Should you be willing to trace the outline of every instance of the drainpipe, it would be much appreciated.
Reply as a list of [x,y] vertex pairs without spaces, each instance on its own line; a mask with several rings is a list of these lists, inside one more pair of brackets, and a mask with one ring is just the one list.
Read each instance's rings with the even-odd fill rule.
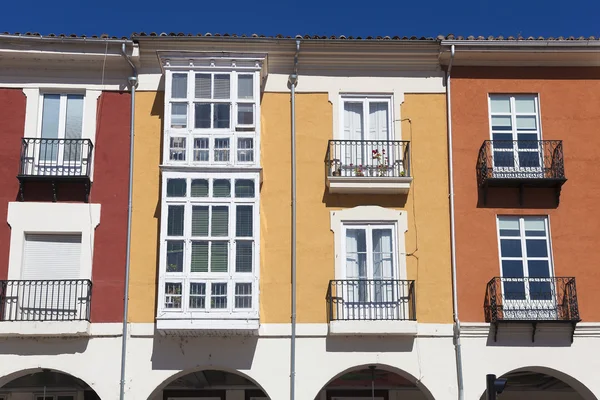
[[137,69],[126,52],[125,44],[122,44],[121,53],[132,69],[132,75],[127,79],[131,90],[130,144],[129,182],[128,195],[127,243],[126,254],[125,282],[124,293],[124,302],[122,336],[121,370],[120,379],[120,400],[124,400],[125,384],[125,374],[126,364],[128,313],[129,289],[130,267],[131,241],[132,202],[133,176],[134,148],[134,124],[135,102],[135,91],[138,80],[138,74]]
[[446,91],[447,113],[448,139],[449,188],[450,212],[451,244],[452,283],[453,295],[453,311],[454,327],[453,331],[455,350],[457,374],[458,396],[458,400],[464,400],[464,394],[462,360],[462,355],[460,337],[460,324],[458,308],[456,262],[455,227],[454,189],[453,168],[453,147],[451,101],[451,89],[450,82],[452,65],[455,53],[455,46],[451,45],[451,56],[446,75]]
[[294,72],[289,75],[288,81],[291,91],[290,95],[291,105],[291,158],[292,204],[292,212],[291,253],[291,336],[290,359],[290,400],[295,400],[296,346],[296,203],[296,143],[295,98],[295,88],[297,84],[298,78],[297,70],[298,66],[298,59],[300,48],[300,39],[296,40],[296,50],[294,58]]

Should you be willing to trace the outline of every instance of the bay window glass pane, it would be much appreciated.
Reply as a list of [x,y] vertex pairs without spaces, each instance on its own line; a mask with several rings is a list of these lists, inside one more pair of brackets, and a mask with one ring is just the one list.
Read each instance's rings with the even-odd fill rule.
[[238,99],[253,99],[253,75],[238,75]]
[[192,282],[190,284],[189,307],[192,309],[204,309],[206,305],[205,303],[206,295],[206,283],[200,283]]
[[195,98],[204,99],[211,99],[211,74],[196,74],[195,79]]
[[206,197],[208,196],[209,186],[208,180],[204,179],[193,179],[191,182],[191,197]]
[[238,104],[238,124],[243,125],[254,125],[254,104]]
[[214,180],[213,181],[213,197],[219,197],[217,198],[227,197],[231,197],[231,184],[229,179],[216,179]]
[[252,283],[235,283],[235,308],[252,308]]
[[205,241],[192,241],[191,266],[191,273],[208,272],[209,246],[209,242]]
[[222,309],[227,308],[227,283],[212,283],[211,288],[211,308],[216,309]]
[[535,113],[535,96],[527,97],[517,96],[519,97],[515,97],[515,108],[517,113]]
[[219,273],[228,273],[228,243],[226,242],[213,241],[211,244],[211,272]]
[[164,307],[167,309],[181,309],[182,303],[182,284],[178,283],[167,282],[165,285],[165,302]]
[[185,161],[186,157],[185,158],[186,152],[186,138],[182,137],[170,137],[170,149],[169,153],[170,157],[170,160],[175,161]]
[[212,209],[211,234],[211,236],[219,237],[223,237],[228,236],[229,219],[228,212],[229,211],[227,206],[213,206]]
[[167,197],[185,197],[187,189],[187,183],[186,179],[167,179]]
[[167,243],[167,267],[166,272],[183,272],[184,241],[180,240],[174,241],[170,239]]
[[253,207],[250,205],[237,205],[236,208],[236,237],[252,237],[253,233]]
[[169,205],[168,208],[167,234],[167,236],[183,236],[184,226],[184,205]]
[[219,162],[229,162],[230,147],[229,142],[230,144],[230,138],[219,138],[214,140],[214,161]]
[[187,103],[171,103],[171,128],[187,128]]
[[192,206],[192,236],[208,236],[209,216],[209,206]]
[[501,96],[495,95],[490,98],[491,112],[494,113],[510,113],[511,111],[510,100],[510,96]]
[[248,179],[237,179],[235,182],[235,197],[240,198],[253,198],[255,195],[255,187],[254,180]]
[[209,138],[194,138],[194,161],[201,162],[209,162]]
[[187,81],[188,73],[175,73],[172,76],[171,98],[187,98]]
[[238,162],[253,162],[254,160],[253,153],[254,155],[253,146],[253,138],[238,138],[238,147],[237,152],[238,158]]
[[230,127],[230,103],[214,103],[214,111],[213,126],[214,128],[223,129]]
[[195,128],[198,129],[207,128],[211,128],[211,103],[195,103]]
[[214,94],[213,99],[230,99],[230,74],[214,74]]
[[248,273],[252,272],[253,258],[253,241],[236,241],[236,272],[241,273]]

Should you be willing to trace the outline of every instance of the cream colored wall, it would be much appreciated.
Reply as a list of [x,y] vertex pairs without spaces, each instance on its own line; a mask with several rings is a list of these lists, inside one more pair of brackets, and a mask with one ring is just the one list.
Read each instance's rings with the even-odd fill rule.
[[159,166],[161,159],[162,116],[164,107],[163,92],[137,92],[136,97],[135,120],[135,140],[132,225],[129,309],[129,322],[154,322],[156,306],[157,259],[160,215],[160,173]]

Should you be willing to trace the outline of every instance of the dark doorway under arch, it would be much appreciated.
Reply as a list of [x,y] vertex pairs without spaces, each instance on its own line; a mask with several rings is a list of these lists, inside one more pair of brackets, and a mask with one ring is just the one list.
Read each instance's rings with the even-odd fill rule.
[[[214,400],[233,400],[228,397],[235,397],[235,400],[239,399],[243,395],[243,400],[269,400],[269,398],[260,387],[249,379],[239,374],[218,370],[202,370],[189,373],[185,375],[175,378],[164,387],[162,398],[164,400],[179,400],[187,398]],[[232,396],[232,391],[238,392]]]
[[0,398],[5,394],[11,394],[15,396],[23,395],[32,400],[77,400],[83,397],[84,400],[100,400],[100,398],[92,388],[79,378],[57,371],[46,369],[31,372],[10,381],[0,388]]

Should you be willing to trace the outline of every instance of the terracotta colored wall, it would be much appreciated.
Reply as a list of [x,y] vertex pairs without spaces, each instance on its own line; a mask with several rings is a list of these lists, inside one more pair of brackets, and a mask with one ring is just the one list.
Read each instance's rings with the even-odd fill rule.
[[0,89],[0,120],[2,124],[0,128],[1,143],[0,148],[0,198],[0,280],[6,279],[8,274],[8,262],[10,247],[10,228],[7,222],[8,203],[16,200],[19,185],[16,177],[19,171],[21,140],[23,136],[24,130],[26,103],[26,98],[21,89]]
[[101,204],[101,214],[100,225],[96,228],[95,237],[92,278],[93,286],[92,313],[92,322],[122,322],[126,248],[129,159],[130,93],[104,92],[98,100],[98,117],[96,133],[94,160],[94,181],[89,202]]
[[[452,82],[452,116],[454,140],[454,166],[459,309],[462,321],[484,321],[483,306],[486,284],[491,278],[500,274],[495,217],[499,214],[549,215],[555,276],[576,276],[580,314],[584,321],[600,321],[600,311],[597,306],[600,300],[597,284],[600,280],[600,247],[597,242],[600,237],[600,175],[596,171],[600,138],[598,134],[600,123],[600,71],[581,68],[454,68]],[[552,192],[536,189],[526,189],[523,208],[518,205],[518,191],[509,189],[497,189],[488,193],[488,207],[478,207],[478,195],[475,168],[479,148],[484,140],[490,139],[487,97],[489,93],[538,93],[540,102],[542,138],[546,140],[563,140],[565,173],[568,180],[563,187],[559,207],[555,206]]]

